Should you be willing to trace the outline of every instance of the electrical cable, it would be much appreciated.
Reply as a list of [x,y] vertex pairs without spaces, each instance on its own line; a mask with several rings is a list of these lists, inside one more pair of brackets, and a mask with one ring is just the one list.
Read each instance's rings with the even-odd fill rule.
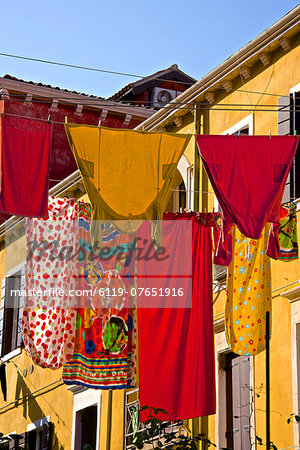
[[[184,102],[168,103],[162,106],[152,106],[153,102],[152,101],[130,100],[109,100],[102,98],[78,93],[77,96],[61,96],[56,100],[69,102],[73,100],[75,102],[84,106],[91,106],[90,103],[97,102],[97,106],[120,106],[124,107],[131,106],[142,107],[156,110],[168,108],[169,109],[176,108],[179,106],[186,106],[188,110],[193,106],[199,106],[203,109],[215,109],[215,105],[233,107],[247,107],[251,110],[255,110],[255,106],[249,107],[249,103],[215,103],[211,104],[198,102]],[[25,103],[26,94],[19,94],[13,93],[11,98],[5,98],[5,94],[2,93],[2,99],[6,102],[10,101],[12,102],[19,101]],[[263,104],[259,107],[270,108],[285,109],[288,107],[292,109],[299,105],[285,105]],[[46,99],[34,98],[26,103],[33,103],[52,104],[54,99]],[[269,95],[279,97],[281,97],[285,95],[270,94],[256,92],[252,92],[258,95]],[[78,95],[84,95],[80,99],[78,99]],[[241,90],[236,90],[235,92],[240,91]]]
[[[151,76],[143,76],[129,73],[91,67],[59,62],[37,58],[23,56],[0,52],[0,56],[8,57],[13,58],[36,62],[44,63],[54,65],[85,70],[92,71],[107,73],[112,74],[137,78],[141,79],[151,77],[152,80],[156,80],[165,81],[187,85],[193,86],[197,83],[179,81],[175,80],[163,79],[160,77],[154,78],[150,75]],[[231,90],[248,93],[259,94],[274,96],[281,97],[287,94],[275,94],[262,92],[237,89]],[[224,86],[218,86],[218,88],[225,90]],[[15,81],[20,81],[26,83],[26,81],[20,80]]]
[[[33,117],[29,117],[24,115],[9,113],[5,113],[7,116],[23,118],[39,121],[44,122],[48,121],[48,118]],[[222,109],[215,109],[213,110],[224,111],[241,111],[248,112],[253,110],[243,109],[226,109],[220,108]],[[50,119],[50,123],[52,124],[56,124],[63,125],[66,123],[62,121],[58,121]],[[278,110],[267,110],[257,109],[254,111],[259,112],[277,112],[278,114]],[[69,125],[81,125],[83,126],[87,124],[81,123],[76,123],[68,122]],[[295,111],[296,112],[300,112],[300,108]],[[192,133],[196,136],[196,133]]]
[[[0,56],[8,57],[12,58],[25,60],[35,62],[43,63],[60,66],[90,71],[105,73],[123,76],[138,78],[140,79],[147,78],[147,76],[144,76],[130,73],[115,71],[104,69],[97,68],[93,67],[83,66],[75,64],[64,63],[48,60],[37,58],[23,56],[4,53],[0,52]],[[174,83],[189,85],[193,85],[195,83],[173,80],[163,79],[159,77],[157,78],[164,81],[170,81]],[[156,79],[151,77],[152,79]]]

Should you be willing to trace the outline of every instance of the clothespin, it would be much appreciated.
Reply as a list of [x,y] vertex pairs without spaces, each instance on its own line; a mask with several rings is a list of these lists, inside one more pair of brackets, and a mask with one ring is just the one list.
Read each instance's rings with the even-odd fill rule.
[[239,130],[238,133],[238,138],[240,138],[241,132],[241,130]]
[[146,131],[145,130],[145,126],[142,127],[142,132]]
[[297,136],[297,130],[294,130],[294,134],[296,138]]
[[101,125],[101,119],[99,119],[98,124],[99,129]]
[[187,130],[186,134],[186,138],[190,132],[190,130]]
[[47,122],[50,123],[51,115],[50,113],[48,116]]
[[271,130],[269,130],[269,137],[271,140]]
[[[2,116],[3,118],[4,116],[4,111],[5,105],[4,101],[5,100],[0,100],[0,113]],[[1,95],[0,94],[0,99],[1,99]]]
[[68,122],[67,116],[65,116],[65,124],[69,123]]

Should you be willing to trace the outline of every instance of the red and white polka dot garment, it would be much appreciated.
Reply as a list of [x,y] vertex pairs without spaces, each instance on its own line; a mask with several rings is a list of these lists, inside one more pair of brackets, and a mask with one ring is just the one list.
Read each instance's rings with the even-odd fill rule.
[[78,270],[78,257],[76,253],[78,249],[78,202],[74,199],[49,197],[49,219],[32,218],[27,220],[26,232],[27,246],[27,257],[25,273],[25,283],[27,294],[23,310],[22,325],[22,331],[24,344],[34,363],[45,368],[57,369],[65,364],[73,356],[75,337],[75,324],[76,314],[74,296],[71,290],[76,290]]

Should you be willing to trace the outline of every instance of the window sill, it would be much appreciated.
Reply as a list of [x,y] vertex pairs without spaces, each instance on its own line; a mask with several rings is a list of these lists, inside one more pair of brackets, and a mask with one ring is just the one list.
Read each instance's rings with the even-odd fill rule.
[[11,359],[20,354],[21,354],[23,348],[19,347],[5,355],[1,358],[1,362],[3,363],[6,362]]

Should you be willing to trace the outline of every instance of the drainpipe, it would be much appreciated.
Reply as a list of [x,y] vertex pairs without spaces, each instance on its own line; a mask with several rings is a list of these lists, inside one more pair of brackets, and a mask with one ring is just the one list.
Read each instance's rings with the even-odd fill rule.
[[[194,150],[194,185],[193,189],[194,193],[193,200],[194,200],[193,209],[195,211],[199,211],[200,204],[199,203],[200,195],[199,197],[200,176],[199,178],[200,172],[200,157],[197,144],[195,139]],[[199,104],[195,104],[194,109],[194,131],[196,134],[200,134],[201,125],[200,120],[200,106]]]
[[193,174],[194,164],[192,164],[187,167],[187,187],[186,191],[187,195],[187,199],[186,203],[188,211],[189,210],[193,210],[194,203],[193,200],[193,189],[192,180]]
[[110,450],[111,444],[111,431],[112,413],[112,390],[110,390],[109,389],[108,394],[107,403],[108,401],[107,408],[107,423],[106,442],[106,450]]

